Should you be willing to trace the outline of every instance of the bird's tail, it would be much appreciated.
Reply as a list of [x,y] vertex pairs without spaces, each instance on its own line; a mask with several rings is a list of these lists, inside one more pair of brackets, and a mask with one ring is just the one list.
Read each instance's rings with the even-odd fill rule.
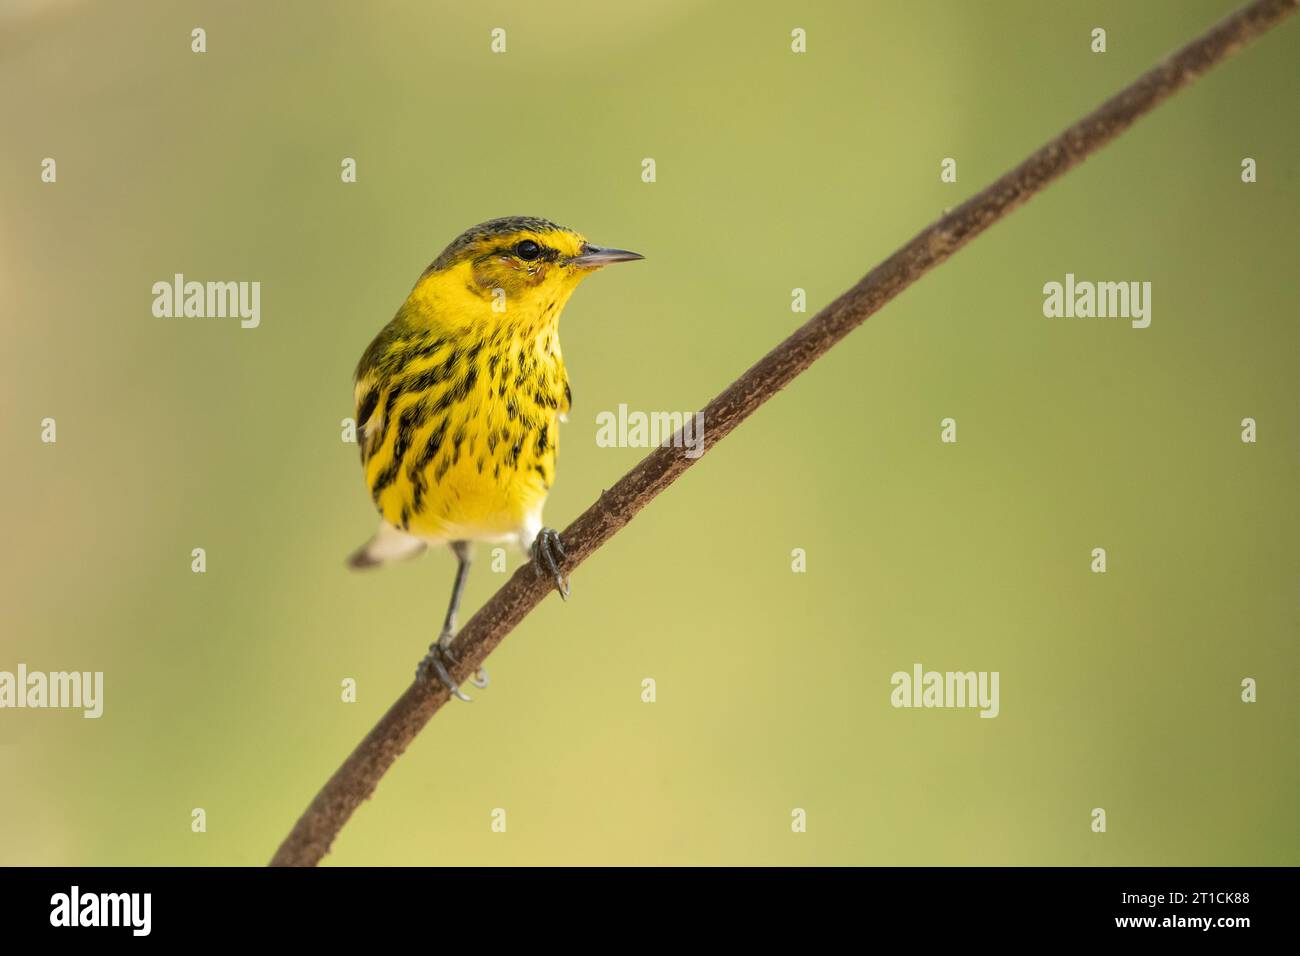
[[427,545],[423,540],[394,528],[386,522],[381,522],[379,529],[369,541],[354,552],[347,560],[347,566],[355,571],[374,567],[390,561],[411,558],[423,552]]

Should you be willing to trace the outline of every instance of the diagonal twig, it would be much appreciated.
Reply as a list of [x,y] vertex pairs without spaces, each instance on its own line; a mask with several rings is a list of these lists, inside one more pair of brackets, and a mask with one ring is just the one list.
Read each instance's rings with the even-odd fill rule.
[[[1300,0],[1257,0],[1244,6],[1129,85],[985,189],[923,230],[760,360],[705,407],[705,452],[714,446],[760,406],[881,307],[976,236],[1127,129],[1137,119],[1295,11]],[[359,805],[370,796],[387,770],[450,696],[440,685],[416,681],[404,692],[322,788],[277,851],[271,865],[315,865],[326,855],[335,837]],[[684,448],[665,445],[652,451],[569,526],[562,535],[568,556],[564,570],[571,572],[698,459],[684,457]],[[549,592],[553,583],[524,564],[467,623],[454,644],[459,663],[450,669],[457,682],[466,682],[502,640]]]

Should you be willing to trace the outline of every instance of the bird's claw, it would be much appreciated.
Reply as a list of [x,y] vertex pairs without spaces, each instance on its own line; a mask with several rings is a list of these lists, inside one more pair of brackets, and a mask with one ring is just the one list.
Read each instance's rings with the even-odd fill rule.
[[567,557],[558,532],[551,528],[541,528],[532,545],[532,561],[536,577],[546,573],[551,576],[562,599],[567,599],[570,593],[568,583],[558,569]]
[[[471,698],[461,691],[451,677],[446,663],[454,664],[456,660],[450,649],[450,644],[454,635],[445,631],[437,641],[430,645],[430,650],[417,668],[417,678],[428,679],[430,672],[434,674],[442,685],[455,697],[465,702],[473,702]],[[474,685],[481,688],[486,687],[488,683],[486,672],[481,668],[470,680]]]

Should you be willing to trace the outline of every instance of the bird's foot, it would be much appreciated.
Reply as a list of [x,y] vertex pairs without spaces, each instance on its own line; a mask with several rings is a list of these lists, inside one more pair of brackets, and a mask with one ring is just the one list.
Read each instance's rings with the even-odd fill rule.
[[532,561],[536,577],[545,573],[551,576],[562,599],[567,599],[570,592],[568,583],[559,570],[567,556],[558,532],[551,528],[542,528],[538,533],[532,545]]
[[[457,658],[449,649],[455,634],[445,630],[436,642],[430,645],[430,650],[417,668],[417,678],[428,679],[431,671],[454,697],[466,702],[473,702],[471,698],[461,691],[450,676],[448,665],[456,663]],[[477,687],[482,688],[488,687],[488,677],[485,670],[480,668],[470,681]]]

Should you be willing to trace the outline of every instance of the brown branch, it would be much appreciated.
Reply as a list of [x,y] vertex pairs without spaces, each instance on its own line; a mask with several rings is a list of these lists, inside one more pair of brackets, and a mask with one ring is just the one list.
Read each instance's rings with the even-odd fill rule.
[[[1119,134],[1154,107],[1295,11],[1300,0],[1256,0],[1222,21],[1083,118],[980,193],[929,226],[787,338],[704,408],[706,452],[868,317],[971,240]],[[441,686],[416,681],[401,696],[323,787],[275,854],[271,865],[316,865],[357,807],[372,794],[383,775],[450,696]],[[566,571],[573,570],[696,461],[684,456],[682,447],[657,447],[571,524],[562,535],[568,555]],[[551,582],[523,565],[460,632],[454,647],[460,663],[451,670],[456,681],[465,682],[512,629],[551,591]]]

